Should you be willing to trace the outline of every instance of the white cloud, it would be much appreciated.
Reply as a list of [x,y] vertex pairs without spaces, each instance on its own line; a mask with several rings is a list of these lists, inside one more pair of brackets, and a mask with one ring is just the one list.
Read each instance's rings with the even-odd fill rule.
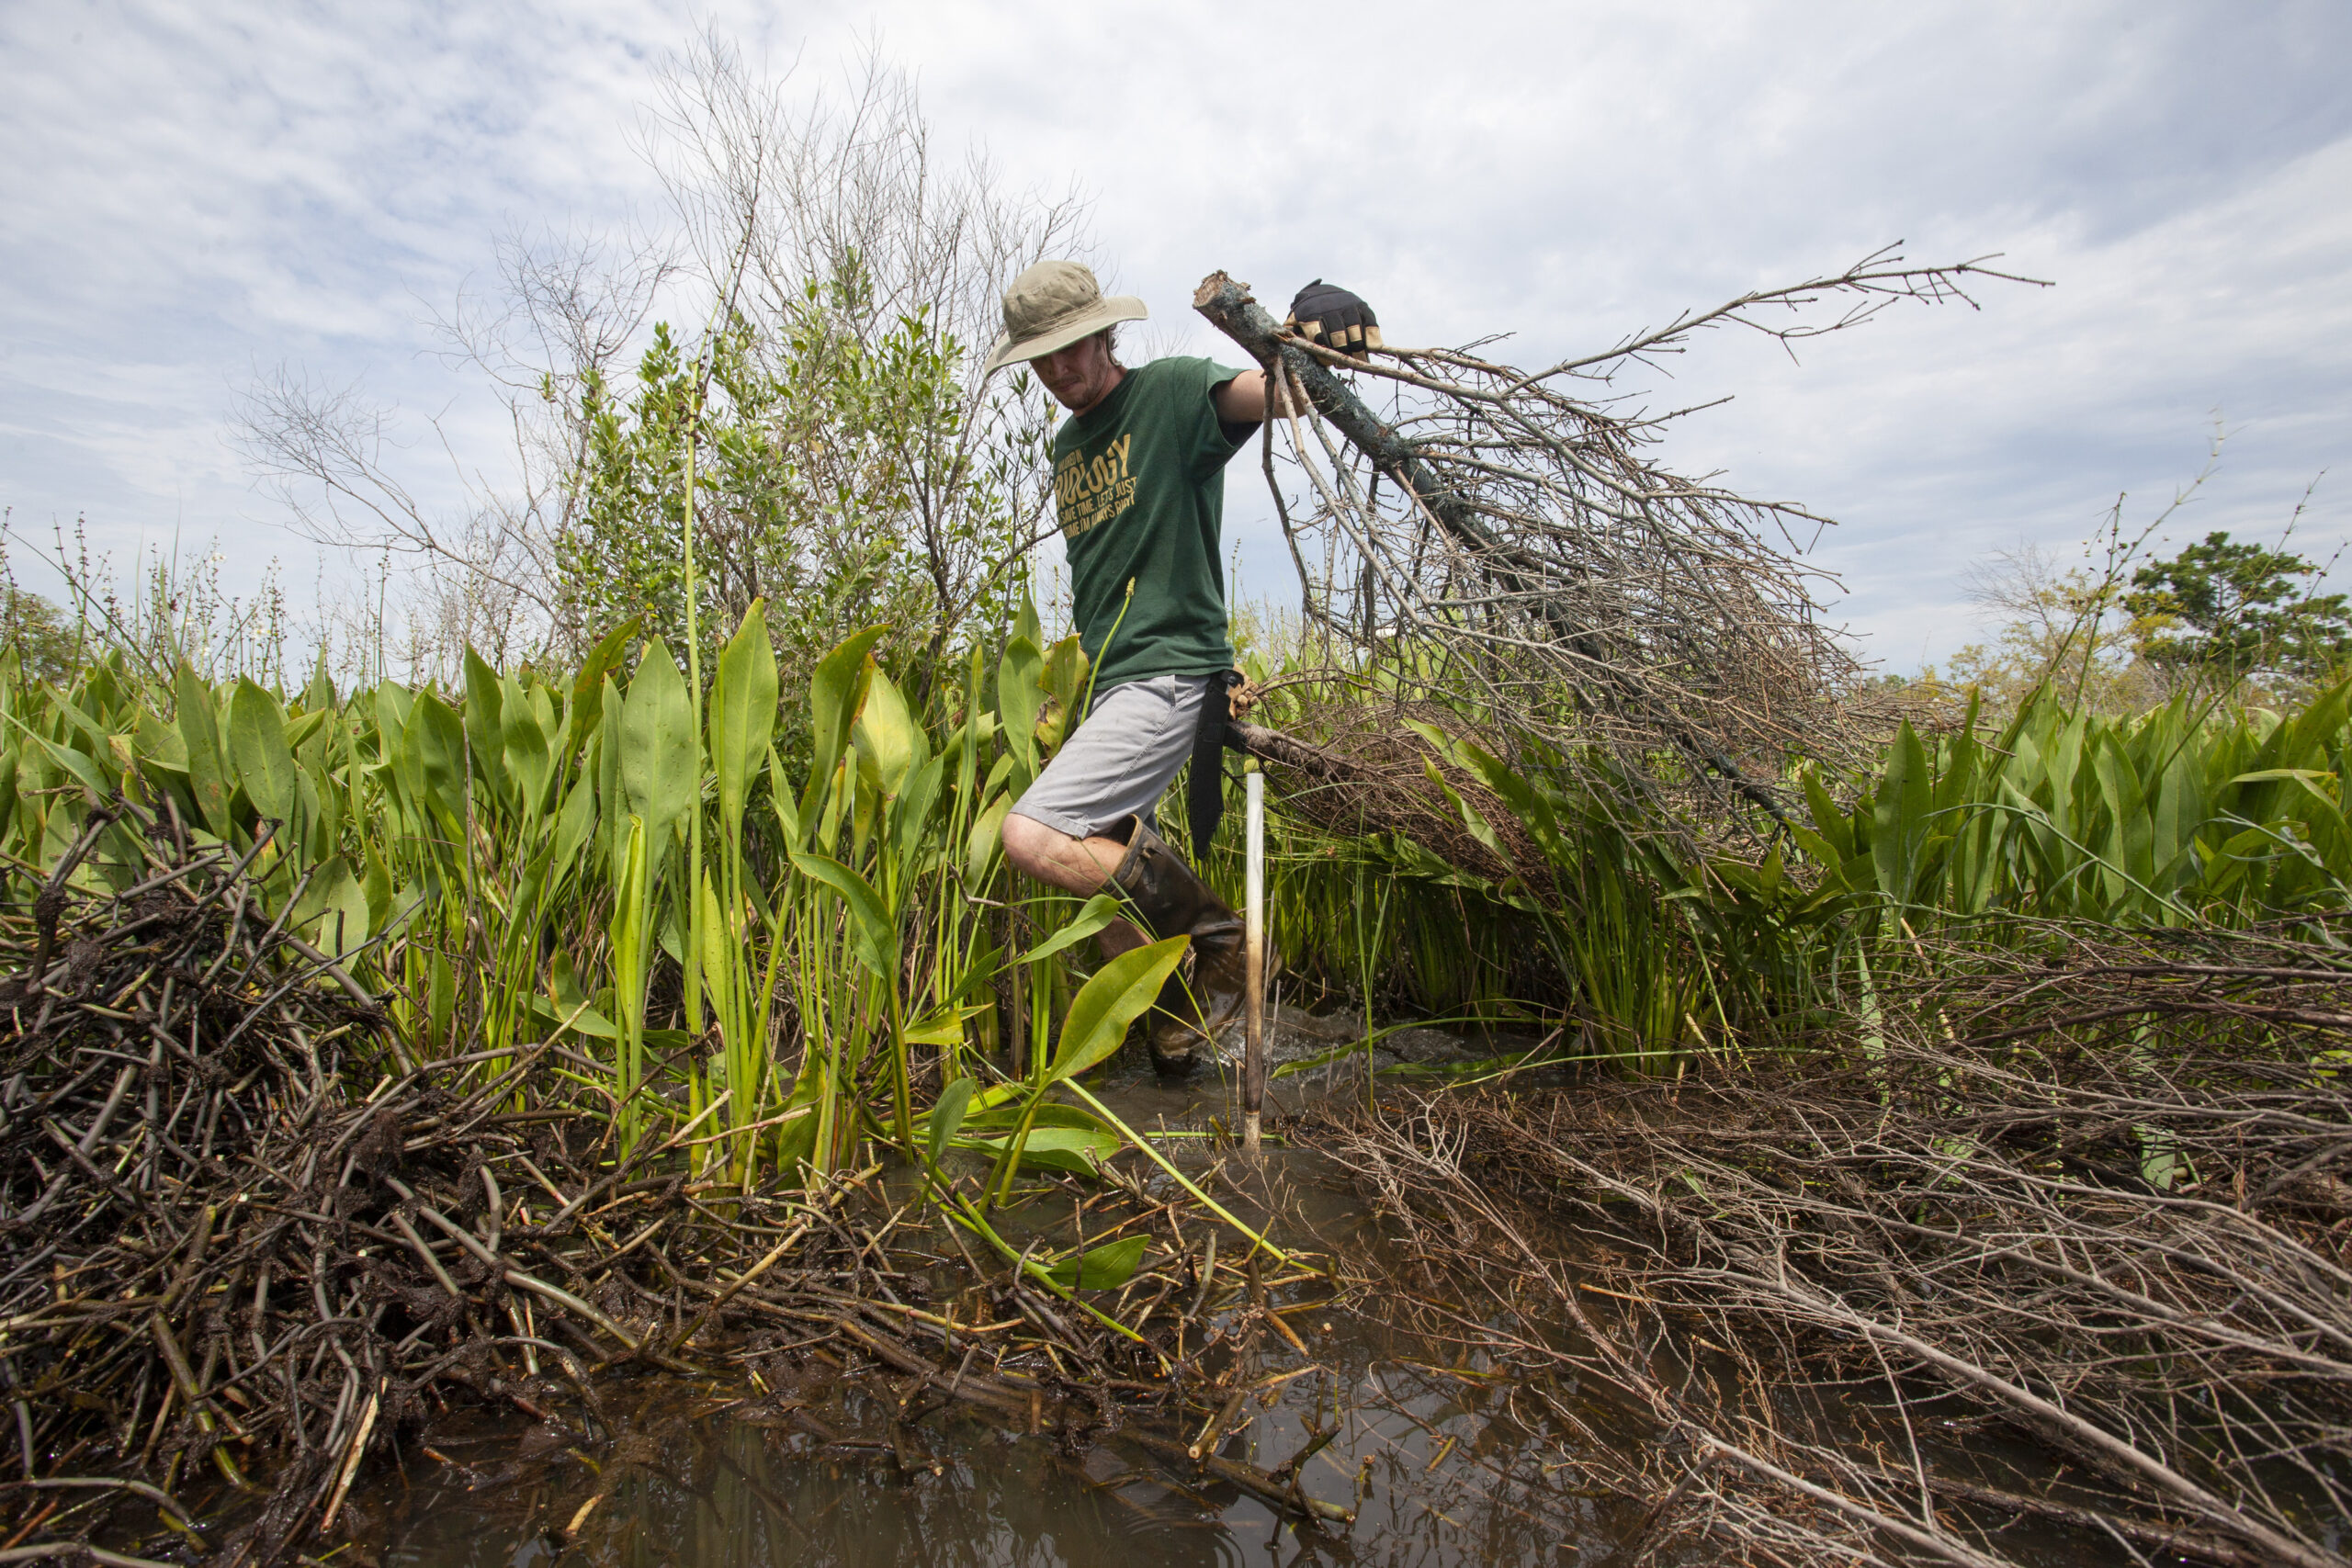
[[[1970,628],[1955,586],[1965,561],[2018,537],[2080,538],[2119,489],[2152,497],[2195,472],[2215,412],[2240,427],[2199,525],[2271,529],[2312,475],[2352,446],[2352,324],[2336,286],[2352,258],[2352,105],[2338,85],[2352,20],[2340,6],[1115,6],[1034,3],[720,6],[715,24],[811,83],[833,80],[865,39],[918,73],[944,140],[983,139],[1012,184],[1091,188],[1107,272],[1151,301],[1162,342],[1232,356],[1188,311],[1192,284],[1216,266],[1251,279],[1272,303],[1317,274],[1364,291],[1399,338],[1452,342],[1508,328],[1527,360],[1596,347],[1681,308],[1840,265],[1894,238],[1939,259],[1998,249],[2058,289],[1988,289],[1983,312],[1897,312],[1790,366],[1770,346],[1719,335],[1681,362],[1662,402],[1740,392],[1675,439],[1675,458],[1849,519],[1825,552],[1854,590],[1841,606],[1897,667],[1948,651]],[[190,530],[239,539],[238,561],[288,549],[220,438],[233,389],[281,359],[448,418],[468,458],[492,464],[503,434],[435,359],[423,318],[490,267],[502,227],[605,227],[661,202],[634,143],[660,55],[690,36],[684,7],[622,4],[336,8],[107,2],[0,12],[0,135],[11,150],[0,193],[0,499],[35,520],[88,508],[101,534],[157,533],[184,504]],[[1287,575],[1238,464],[1232,512],[1256,588]],[[2352,533],[2352,516],[2324,487],[2306,536],[2330,544]],[[454,481],[434,469],[419,487],[454,500]]]

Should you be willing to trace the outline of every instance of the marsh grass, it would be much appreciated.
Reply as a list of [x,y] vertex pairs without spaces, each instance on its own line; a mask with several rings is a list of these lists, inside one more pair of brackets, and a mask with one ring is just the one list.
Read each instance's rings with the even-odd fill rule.
[[[164,680],[118,649],[61,684],[0,670],[0,842],[20,897],[118,791],[252,864],[273,916],[386,996],[400,1054],[413,1063],[557,1042],[583,1112],[606,1122],[620,1155],[718,1106],[700,1162],[741,1185],[779,1171],[834,1172],[869,1138],[920,1159],[922,1108],[959,1078],[976,1087],[954,1141],[995,1159],[1001,1195],[1022,1166],[1083,1170],[1125,1140],[1062,1090],[1066,1021],[1100,981],[1091,937],[1118,911],[1012,877],[997,843],[1002,819],[1085,701],[1086,668],[1073,638],[1047,644],[1031,611],[1001,651],[965,649],[920,705],[873,658],[879,628],[852,637],[820,663],[806,692],[780,692],[762,605],[719,643],[701,700],[666,647],[618,627],[574,671],[496,671],[470,656],[454,694],[385,682],[344,694],[321,673],[289,694],[243,675],[209,682],[186,659]],[[1625,831],[1532,750],[1510,760],[1464,734],[1419,726],[1441,796],[1510,873],[1480,876],[1391,833],[1338,834],[1277,797],[1270,819],[1269,919],[1293,998],[1361,1017],[1464,1016],[1568,1024],[1577,1051],[1637,1073],[1677,1072],[1696,1055],[1769,1048],[1776,1031],[1856,1006],[1865,976],[1917,962],[1916,944],[2022,915],[2154,927],[2235,926],[2343,909],[2352,852],[2340,798],[2349,688],[2335,687],[2296,712],[2195,710],[2183,702],[2123,720],[2030,701],[1999,733],[1897,731],[1867,779],[1802,778],[1807,818],[1754,855],[1679,859],[1663,839]],[[128,886],[140,862],[115,826],[74,874],[88,891]],[[1238,847],[1220,840],[1205,858],[1213,882],[1238,882]],[[779,750],[780,710],[811,739],[805,759]]]

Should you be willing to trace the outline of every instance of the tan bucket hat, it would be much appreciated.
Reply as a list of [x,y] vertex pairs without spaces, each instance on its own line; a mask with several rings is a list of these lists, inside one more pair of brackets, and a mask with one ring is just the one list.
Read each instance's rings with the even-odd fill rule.
[[1119,321],[1148,318],[1148,310],[1139,297],[1103,297],[1094,274],[1084,265],[1069,261],[1044,261],[1024,270],[1003,295],[1003,331],[991,352],[984,376],[1012,364],[1046,355]]

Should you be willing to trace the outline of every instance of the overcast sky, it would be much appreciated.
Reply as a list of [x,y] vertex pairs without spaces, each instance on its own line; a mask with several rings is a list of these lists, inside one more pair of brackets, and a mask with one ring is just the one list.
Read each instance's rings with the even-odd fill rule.
[[[2174,532],[2274,536],[2324,468],[2298,538],[2324,557],[2352,534],[2352,6],[2321,4],[1287,6],[918,5],[350,5],[0,0],[0,501],[35,538],[78,515],[120,556],[145,540],[220,541],[232,581],[279,558],[299,593],[317,570],[226,440],[237,392],[277,364],[401,404],[415,436],[437,415],[484,481],[499,482],[495,407],[433,355],[432,313],[491,276],[500,231],[662,220],[662,195],[639,150],[658,63],[706,20],[809,87],[840,82],[865,39],[915,74],[942,138],[984,144],[1011,183],[1089,191],[1108,283],[1145,296],[1164,345],[1233,357],[1189,312],[1193,284],[1223,266],[1277,304],[1318,274],[1371,298],[1393,342],[1454,342],[1510,331],[1521,362],[1547,362],[1751,288],[1834,270],[1892,241],[1928,261],[1996,253],[2055,288],[1987,288],[1980,310],[1900,310],[1803,354],[1718,333],[1677,365],[1660,403],[1737,394],[1674,438],[1676,463],[1842,519],[1821,550],[1849,588],[1836,608],[1890,669],[1911,670],[1979,634],[1962,581],[1968,563],[2024,539],[2073,548],[2124,491],[2126,517],[2145,517],[2201,468],[2216,423],[2230,434],[2219,472]],[[1253,595],[1293,592],[1247,464],[1234,469],[1232,513]],[[407,454],[420,492],[456,499],[447,458],[422,440]]]

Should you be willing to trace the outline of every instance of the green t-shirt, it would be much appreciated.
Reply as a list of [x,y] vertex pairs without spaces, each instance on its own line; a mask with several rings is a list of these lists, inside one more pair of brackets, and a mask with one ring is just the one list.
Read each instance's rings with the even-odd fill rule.
[[1095,691],[1160,674],[1210,674],[1232,667],[1220,558],[1222,468],[1257,427],[1222,423],[1210,399],[1214,390],[1241,373],[1204,358],[1163,358],[1128,371],[1101,405],[1062,423],[1053,442],[1056,504],[1072,580],[1074,618],[1085,650],[1096,662]]

